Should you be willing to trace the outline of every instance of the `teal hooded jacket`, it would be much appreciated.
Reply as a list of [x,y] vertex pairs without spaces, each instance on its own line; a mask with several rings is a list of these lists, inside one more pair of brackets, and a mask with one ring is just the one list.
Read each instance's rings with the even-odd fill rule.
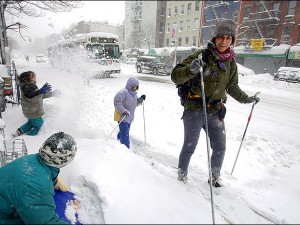
[[58,168],[51,167],[45,164],[39,154],[32,154],[17,159],[1,168],[0,169],[0,224],[69,224],[64,221],[59,219],[59,218],[55,211],[54,193],[54,186],[57,181],[57,177],[60,171]]

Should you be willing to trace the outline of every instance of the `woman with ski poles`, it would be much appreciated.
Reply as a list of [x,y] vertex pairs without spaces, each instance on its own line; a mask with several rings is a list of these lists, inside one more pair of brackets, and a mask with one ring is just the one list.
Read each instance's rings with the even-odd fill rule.
[[[210,147],[212,148],[211,163],[212,185],[217,188],[222,186],[220,175],[226,149],[226,136],[224,120],[226,109],[224,105],[227,93],[236,100],[241,103],[246,103],[259,102],[259,98],[255,96],[250,97],[244,92],[240,88],[238,84],[238,75],[237,66],[234,60],[235,54],[230,46],[234,44],[235,40],[235,31],[236,27],[234,21],[230,20],[224,20],[217,24],[211,40],[208,44],[206,49],[198,51],[188,57],[180,63],[176,65],[172,72],[171,77],[172,81],[178,85],[187,84],[186,97],[183,104],[184,110],[182,118],[184,125],[184,143],[179,157],[178,172],[178,180],[185,182],[187,181],[188,168],[191,157],[195,150],[200,136],[200,130],[207,125],[209,140],[210,138]],[[202,74],[204,81],[205,96],[203,102],[200,78],[200,70],[204,70]],[[204,100],[206,105],[205,115],[203,108]],[[199,54],[202,54],[202,58],[198,59]],[[207,117],[207,124],[204,122]]]

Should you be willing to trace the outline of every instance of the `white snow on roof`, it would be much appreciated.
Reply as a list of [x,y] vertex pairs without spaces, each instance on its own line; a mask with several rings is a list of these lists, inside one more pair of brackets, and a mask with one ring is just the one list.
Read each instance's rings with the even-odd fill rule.
[[297,43],[297,44],[293,46],[290,48],[290,52],[300,52],[300,43]]
[[260,50],[249,50],[244,47],[246,46],[240,46],[234,47],[234,52],[238,54],[238,53],[245,54],[261,54],[268,55],[285,54],[291,47],[291,45],[282,44],[278,46],[273,46],[273,47],[269,49],[265,49],[258,51]]

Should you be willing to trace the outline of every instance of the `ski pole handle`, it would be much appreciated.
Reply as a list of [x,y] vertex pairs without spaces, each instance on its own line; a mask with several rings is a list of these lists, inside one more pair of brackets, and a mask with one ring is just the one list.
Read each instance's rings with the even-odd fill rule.
[[257,97],[260,93],[261,92],[257,92],[254,96],[255,97]]

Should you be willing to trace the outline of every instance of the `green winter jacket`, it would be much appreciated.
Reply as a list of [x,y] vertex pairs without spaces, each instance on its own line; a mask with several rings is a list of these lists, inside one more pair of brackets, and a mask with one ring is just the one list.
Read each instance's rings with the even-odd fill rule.
[[51,167],[45,164],[45,163],[38,154],[33,154],[19,158],[1,168],[0,169],[0,224],[69,224],[64,221],[59,219],[59,218],[55,211],[54,193],[54,185],[56,184],[58,175],[60,170],[57,168]]
[[[227,60],[221,63],[224,65],[225,69],[220,67],[218,62],[221,59],[210,49],[214,48],[214,43],[209,44],[207,49],[200,50],[191,55],[185,59],[180,63],[176,65],[171,74],[171,79],[176,85],[181,84],[189,80],[195,76],[190,73],[190,64],[195,58],[196,60],[201,52],[204,56],[204,51],[207,51],[205,55],[207,59],[203,60],[206,64],[203,69],[204,79],[204,86],[206,98],[206,102],[213,102],[213,104],[207,105],[207,112],[212,113],[217,112],[221,107],[221,100],[225,98],[227,93],[240,103],[247,103],[248,95],[239,88],[238,81],[238,75],[237,66],[234,61],[231,63]],[[196,82],[192,82],[189,96],[190,96],[184,104],[184,109],[196,109],[203,110],[202,100],[201,93],[201,84],[200,75],[199,78]]]
[[[28,119],[35,119],[40,117],[44,115],[43,100],[45,98],[53,97],[52,96],[52,92],[49,92],[45,94],[40,93],[39,89],[36,85],[36,81],[31,81],[31,82],[23,84],[21,84],[21,103],[22,109],[24,116]],[[29,92],[32,96],[28,97]],[[32,92],[35,92],[34,96]]]

